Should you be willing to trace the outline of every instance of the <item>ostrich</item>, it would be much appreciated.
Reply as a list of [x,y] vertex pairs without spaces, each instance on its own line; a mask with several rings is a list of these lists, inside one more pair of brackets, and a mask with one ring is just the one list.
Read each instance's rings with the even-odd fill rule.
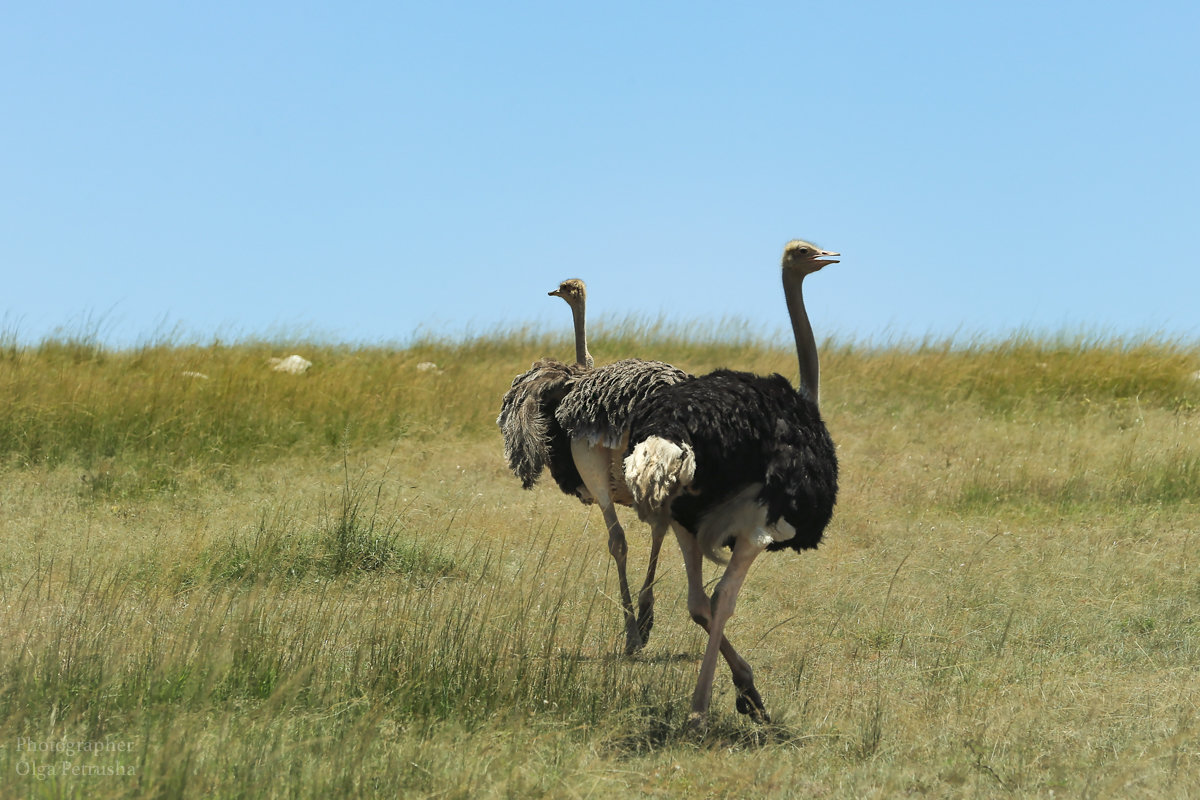
[[652,530],[651,554],[635,615],[627,575],[627,541],[613,504],[632,505],[632,497],[624,484],[622,460],[628,435],[628,420],[633,409],[659,390],[692,377],[665,362],[627,359],[597,369],[587,348],[585,329],[586,286],[580,279],[567,280],[548,295],[562,297],[572,309],[577,363],[569,365],[546,358],[534,364],[528,372],[516,377],[504,397],[498,423],[504,435],[507,463],[528,490],[547,466],[562,492],[599,505],[609,537],[608,548],[616,564],[626,630],[625,654],[630,655],[643,648],[653,624],[653,588],[659,552],[668,525],[667,521]]
[[[737,692],[736,708],[758,722],[770,721],[749,666],[723,634],[749,567],[764,550],[816,548],[832,515],[837,493],[837,464],[835,448],[818,410],[819,365],[816,344],[800,291],[805,277],[836,261],[837,254],[796,239],[786,245],[782,260],[782,279],[797,349],[800,383],[798,391],[782,375],[761,376],[722,369],[663,390],[652,404],[635,408],[624,475],[641,518],[657,528],[670,523],[682,550],[688,584],[688,607],[692,618],[708,632],[708,640],[691,706],[690,723],[702,726],[708,713],[718,653],[728,662]],[[710,599],[703,590],[702,555],[727,566]],[[727,560],[720,551],[727,546],[733,551]]]

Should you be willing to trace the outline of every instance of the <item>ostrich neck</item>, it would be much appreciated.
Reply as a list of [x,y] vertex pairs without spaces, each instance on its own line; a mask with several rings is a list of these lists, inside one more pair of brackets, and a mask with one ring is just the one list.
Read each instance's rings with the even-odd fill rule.
[[581,366],[592,367],[594,363],[593,359],[587,349],[585,327],[585,309],[583,305],[572,305],[572,312],[574,324],[576,363]]
[[819,404],[818,398],[819,388],[819,361],[816,342],[804,304],[802,290],[804,275],[785,271],[783,275],[784,290],[796,344],[801,388],[807,392],[815,404]]

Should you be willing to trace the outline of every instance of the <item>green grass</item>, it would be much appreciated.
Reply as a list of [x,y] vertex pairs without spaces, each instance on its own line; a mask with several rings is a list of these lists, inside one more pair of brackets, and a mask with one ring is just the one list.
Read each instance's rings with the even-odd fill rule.
[[[567,340],[519,332],[393,348],[291,343],[154,344],[111,352],[87,336],[0,348],[0,499],[6,544],[0,559],[0,797],[575,797],[579,796],[852,797],[1188,797],[1199,793],[1200,597],[1195,533],[1200,526],[1200,348],[1175,342],[1022,337],[999,343],[828,344],[823,353],[823,411],[840,451],[843,485],[834,521],[817,553],[765,556],[752,570],[728,634],[750,661],[775,722],[759,728],[736,716],[728,674],[719,672],[709,731],[692,735],[684,722],[704,640],[687,615],[681,563],[670,544],[664,551],[654,634],[642,655],[625,659],[615,580],[599,515],[546,485],[524,493],[504,468],[494,417],[510,379],[541,355],[570,356]],[[592,348],[599,364],[632,354],[662,358],[699,373],[717,366],[795,374],[788,348],[634,322],[607,327]],[[302,377],[270,372],[266,359],[296,351],[315,362]],[[645,562],[645,527],[624,512],[635,574]]]

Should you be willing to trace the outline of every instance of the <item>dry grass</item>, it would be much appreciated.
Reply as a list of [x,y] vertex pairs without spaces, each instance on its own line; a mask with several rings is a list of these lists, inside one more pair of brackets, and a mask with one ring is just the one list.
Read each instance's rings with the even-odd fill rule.
[[[680,560],[666,549],[655,632],[643,656],[621,658],[622,632],[599,514],[545,486],[524,493],[504,470],[493,420],[508,380],[543,353],[569,353],[567,342],[519,334],[398,349],[306,346],[315,367],[304,377],[269,373],[265,358],[297,350],[252,343],[110,352],[78,340],[0,351],[0,390],[10,412],[0,422],[1,500],[7,546],[0,555],[0,795],[62,797],[586,796],[843,797],[1187,797],[1199,794],[1200,581],[1194,556],[1200,509],[1200,350],[1176,344],[1023,339],[1000,345],[830,346],[824,356],[825,414],[840,449],[844,487],[826,542],[815,554],[765,556],[752,572],[729,634],[751,661],[775,722],[760,729],[736,717],[729,680],[718,678],[710,732],[694,738],[682,724],[703,641],[686,613]],[[649,352],[698,372],[718,365],[795,372],[788,350],[634,325],[610,331],[593,348],[599,362]],[[645,559],[644,527],[627,514],[635,565]],[[129,744],[125,750],[46,751],[76,743]]]

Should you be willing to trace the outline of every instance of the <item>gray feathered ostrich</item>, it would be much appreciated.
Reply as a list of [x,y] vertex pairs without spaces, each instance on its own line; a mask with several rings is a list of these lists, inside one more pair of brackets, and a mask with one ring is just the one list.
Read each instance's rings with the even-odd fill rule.
[[[835,448],[818,410],[819,365],[816,344],[804,306],[801,288],[805,277],[836,261],[830,257],[840,255],[799,240],[787,243],[782,260],[783,285],[796,343],[801,383],[798,391],[782,375],[761,376],[722,369],[664,389],[651,404],[634,409],[628,457],[624,460],[625,478],[642,519],[657,527],[669,520],[683,553],[688,584],[688,608],[694,620],[708,631],[708,642],[692,700],[691,721],[701,725],[708,713],[718,652],[728,661],[737,693],[737,710],[761,722],[769,719],[749,665],[723,635],[751,563],[765,550],[793,549],[799,551],[817,547],[836,502],[838,469]],[[702,555],[727,566],[710,599],[703,590]],[[733,551],[728,561],[718,551],[728,547]]]
[[586,344],[585,323],[586,287],[580,279],[570,279],[548,294],[564,298],[573,312],[577,364],[569,365],[546,358],[534,364],[528,372],[516,377],[504,397],[498,423],[503,433],[507,461],[526,489],[532,487],[546,466],[562,491],[587,503],[599,504],[609,537],[609,550],[616,564],[626,630],[626,654],[631,654],[643,648],[653,624],[653,585],[661,544],[670,521],[664,521],[653,528],[650,557],[635,616],[627,575],[627,541],[613,504],[632,505],[632,497],[624,483],[623,461],[632,410],[660,389],[690,378],[688,374],[663,362],[626,359],[595,370]]

